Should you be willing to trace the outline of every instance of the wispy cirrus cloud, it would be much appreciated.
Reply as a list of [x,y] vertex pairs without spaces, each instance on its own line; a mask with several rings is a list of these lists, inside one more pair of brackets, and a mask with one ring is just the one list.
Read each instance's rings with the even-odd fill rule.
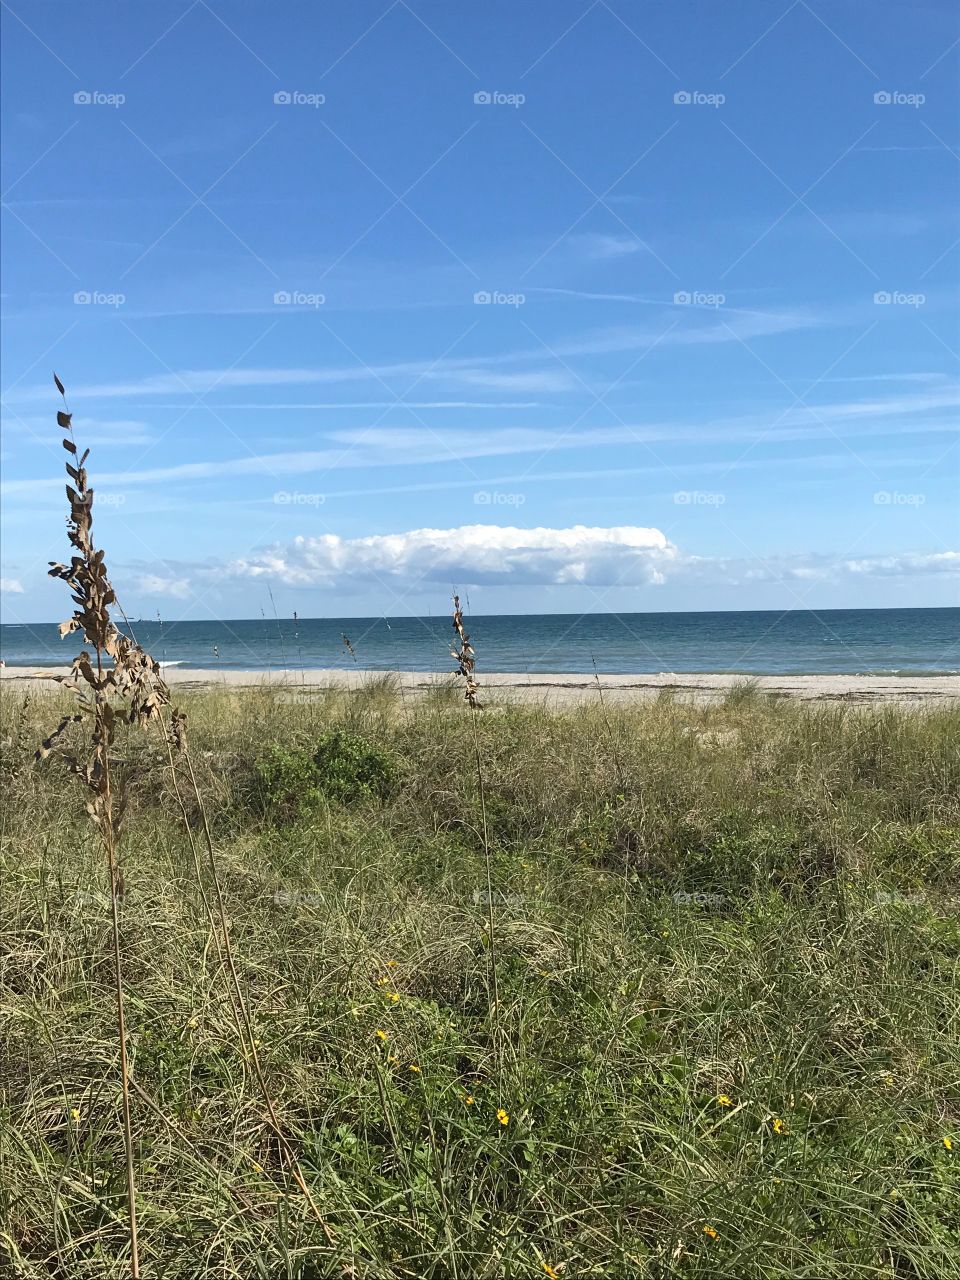
[[[145,445],[151,443],[155,437],[148,423],[141,420],[129,419],[108,420],[97,418],[90,418],[77,414],[74,418],[73,425],[78,437],[82,437],[85,446],[107,445],[111,447]],[[28,415],[23,417],[9,414],[0,421],[0,426],[5,437],[13,436],[38,443],[57,445],[59,437],[55,431],[51,431],[51,416]]]
[[[657,325],[612,327],[540,345],[490,355],[366,364],[360,362],[322,367],[185,369],[112,383],[71,385],[70,402],[164,396],[182,396],[186,391],[199,397],[232,390],[337,385],[361,382],[389,383],[393,379],[413,379],[430,385],[565,393],[571,386],[571,375],[557,362],[573,358],[643,351],[652,347],[726,344],[822,326],[828,322],[821,316],[805,310],[766,311],[729,308],[721,311],[674,305],[664,299],[662,321]],[[15,388],[6,397],[9,405],[50,401],[51,391],[47,384]],[[532,364],[534,368],[507,380],[503,365]]]
[[510,392],[535,394],[567,391],[577,387],[577,381],[571,374],[562,369],[535,370],[528,372],[501,372],[483,369],[465,369],[458,372],[457,377],[459,381],[468,386],[483,387]]
[[586,233],[575,238],[575,243],[590,261],[606,261],[648,251],[645,243],[641,238],[630,235],[594,233]]
[[[949,382],[917,391],[861,400],[828,402],[808,407],[802,404],[764,414],[755,413],[708,422],[654,421],[569,429],[540,427],[498,427],[481,432],[447,425],[356,428],[327,431],[324,448],[247,454],[120,471],[104,472],[97,477],[100,491],[166,484],[187,484],[228,477],[252,476],[275,482],[286,476],[322,475],[353,469],[437,464],[526,454],[543,456],[581,449],[623,449],[632,445],[701,444],[736,446],[834,439],[849,459],[853,454],[840,441],[872,437],[874,445],[885,434],[957,433],[956,408],[960,401],[960,388]],[[62,485],[53,475],[42,478],[4,481],[0,488],[5,497],[31,498]],[[717,464],[721,469],[736,470],[737,456]]]

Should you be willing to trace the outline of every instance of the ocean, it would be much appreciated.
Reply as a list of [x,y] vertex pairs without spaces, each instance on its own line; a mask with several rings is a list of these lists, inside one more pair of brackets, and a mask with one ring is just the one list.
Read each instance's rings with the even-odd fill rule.
[[[935,675],[960,672],[960,608],[880,609],[605,614],[497,615],[468,617],[467,627],[476,650],[478,671],[533,673],[678,673]],[[200,668],[270,670],[331,667],[442,672],[452,670],[450,616],[317,619],[265,618],[237,621],[131,622],[136,639],[162,663]],[[42,667],[67,664],[83,645],[75,634],[61,642],[56,624],[0,625],[0,657],[9,666]]]

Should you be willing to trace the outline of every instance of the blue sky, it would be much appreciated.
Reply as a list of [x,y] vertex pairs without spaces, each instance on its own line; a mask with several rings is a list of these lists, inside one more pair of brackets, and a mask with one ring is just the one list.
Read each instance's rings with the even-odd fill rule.
[[95,530],[128,613],[169,617],[257,617],[272,591],[281,612],[331,616],[441,611],[453,585],[469,591],[474,612],[835,607],[958,604],[958,282],[958,16],[952,2],[644,4],[615,0],[465,6],[428,0],[308,4],[179,0],[148,5],[4,2],[4,209],[3,608],[6,622],[59,618],[67,604],[44,565],[64,553],[62,469],[51,369],[62,377],[96,485]]

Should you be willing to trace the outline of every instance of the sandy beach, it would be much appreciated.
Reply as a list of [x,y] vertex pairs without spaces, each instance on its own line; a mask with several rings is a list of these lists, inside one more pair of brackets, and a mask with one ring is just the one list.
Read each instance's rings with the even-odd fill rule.
[[[673,689],[677,696],[699,702],[717,701],[746,677],[741,675],[660,673],[615,675],[480,672],[482,695],[488,701],[543,701],[556,706],[598,698],[598,687],[610,701],[640,701],[657,696],[664,689]],[[854,703],[941,704],[960,700],[960,675],[911,677],[905,676],[817,675],[755,676],[756,685],[768,693],[808,701],[841,701]],[[285,686],[298,691],[356,688],[389,674],[396,677],[404,695],[418,696],[440,684],[454,682],[453,674],[403,671],[395,672],[330,668],[274,670],[215,670],[172,666],[164,668],[164,678],[171,686],[206,687],[219,685],[234,689],[264,686]],[[53,677],[67,674],[68,668],[5,667],[0,673],[3,683],[38,691],[58,688]]]

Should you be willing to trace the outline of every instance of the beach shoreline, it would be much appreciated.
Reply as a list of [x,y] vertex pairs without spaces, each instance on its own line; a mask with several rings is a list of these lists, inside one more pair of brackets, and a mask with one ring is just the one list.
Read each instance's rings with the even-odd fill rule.
[[[481,696],[490,702],[543,702],[562,705],[597,699],[602,690],[603,697],[618,702],[644,701],[671,690],[679,697],[699,702],[716,702],[747,681],[768,694],[808,701],[942,705],[960,701],[960,675],[893,676],[833,674],[775,675],[656,673],[637,674],[527,673],[480,672]],[[358,668],[289,668],[285,670],[221,669],[167,666],[162,676],[170,686],[184,688],[223,688],[237,690],[269,686],[310,693],[356,689],[387,677],[395,678],[403,695],[421,696],[440,686],[454,684],[457,678],[450,672],[383,671]],[[0,680],[8,689],[57,690],[56,677],[68,674],[69,667],[8,666],[0,670]]]

